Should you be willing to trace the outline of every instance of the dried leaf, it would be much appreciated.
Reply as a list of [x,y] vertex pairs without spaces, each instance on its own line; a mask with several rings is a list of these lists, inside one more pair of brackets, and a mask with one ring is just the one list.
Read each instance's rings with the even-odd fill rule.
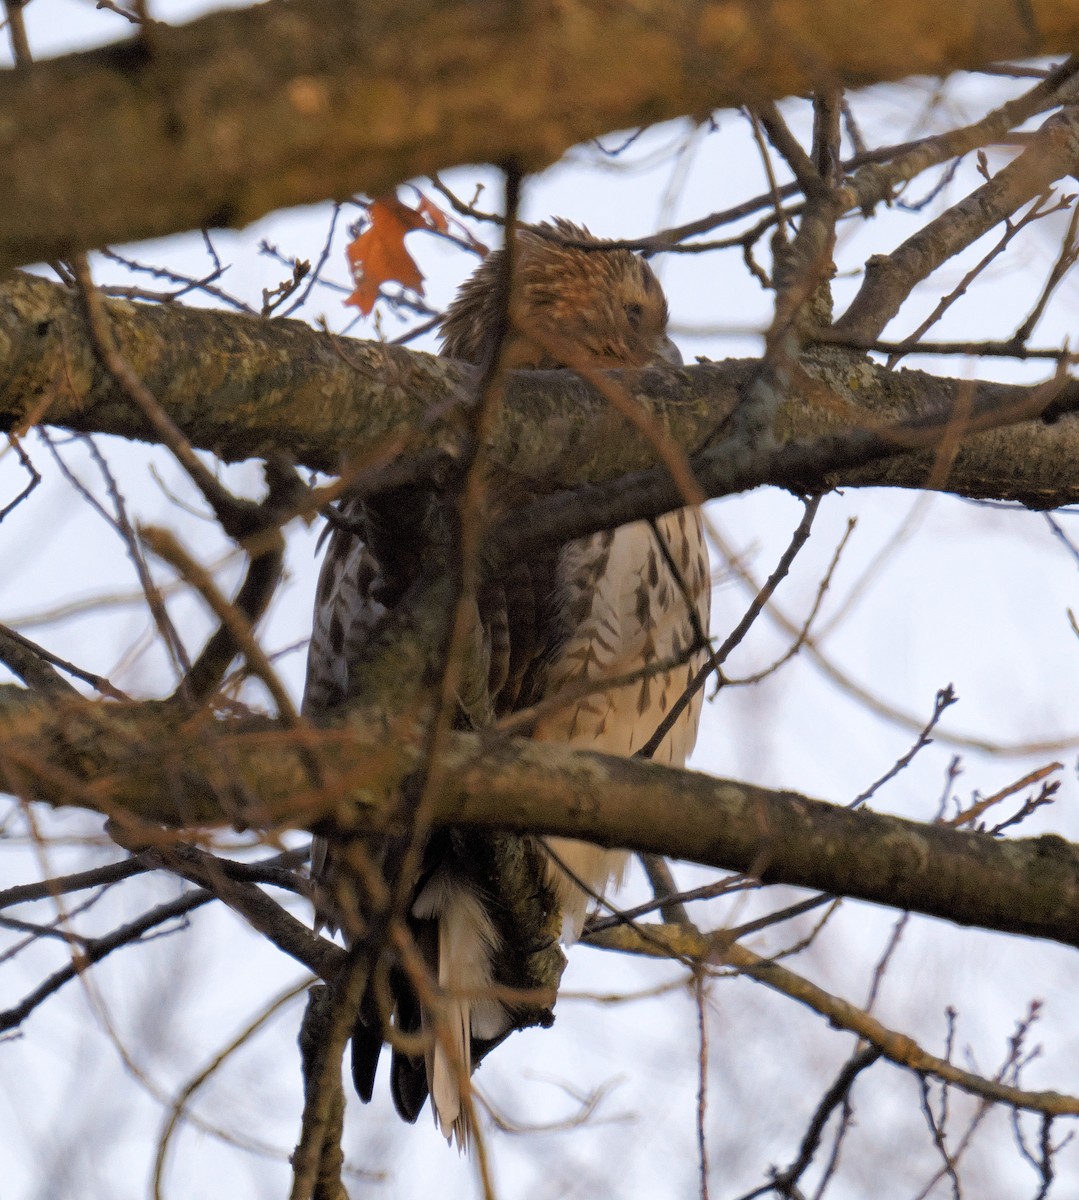
[[431,228],[444,233],[449,232],[449,221],[445,213],[426,196],[418,191],[419,201],[416,211],[423,215]]
[[411,207],[393,195],[376,198],[368,206],[369,225],[345,248],[356,288],[344,303],[357,307],[365,316],[371,313],[382,286],[388,282],[397,282],[422,296],[424,292],[422,272],[404,244],[405,236],[415,228],[447,233],[449,226],[446,215],[422,193],[417,193],[419,200],[417,207]]

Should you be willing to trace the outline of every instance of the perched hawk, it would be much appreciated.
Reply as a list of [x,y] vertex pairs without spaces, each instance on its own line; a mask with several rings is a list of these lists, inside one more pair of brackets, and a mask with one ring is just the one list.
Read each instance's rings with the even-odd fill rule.
[[[484,588],[479,608],[491,661],[489,688],[497,716],[571,693],[564,705],[545,704],[531,737],[630,757],[647,743],[700,665],[709,609],[709,571],[699,512],[685,508],[650,523],[636,523],[569,543],[542,559],[516,564]],[[484,990],[515,976],[501,968],[512,955],[504,919],[484,882],[485,835],[443,832],[432,838],[413,888],[409,921],[448,1009],[450,1037],[433,1038],[415,989],[399,967],[390,973],[394,1023],[399,1030],[427,1032],[427,1053],[414,1057],[395,1049],[390,1082],[400,1115],[413,1122],[430,1092],[441,1132],[465,1144],[469,1130],[460,1085],[485,1052],[520,1024],[503,998],[485,997]],[[511,368],[561,367],[552,347],[571,347],[574,355],[600,367],[642,367],[680,359],[666,332],[668,313],[663,291],[647,262],[628,251],[565,245],[592,241],[587,231],[561,220],[517,235],[511,306],[512,331],[502,353]],[[397,531],[387,532],[387,510],[356,502],[344,506],[348,522],[333,531],[319,581],[304,706],[314,719],[348,700],[351,669],[371,633],[409,581],[408,550]],[[546,876],[546,891],[560,908],[563,942],[578,937],[591,896],[621,877],[628,855],[554,837],[538,845],[531,869]],[[443,355],[481,362],[500,314],[496,293],[503,252],[494,252],[463,286],[442,323]],[[369,996],[353,1036],[353,1075],[361,1098],[370,1099],[383,1031],[378,1009]],[[660,762],[683,766],[696,738],[700,697],[686,708],[653,755]],[[582,683],[616,678],[652,665],[658,668],[631,683],[583,692]]]

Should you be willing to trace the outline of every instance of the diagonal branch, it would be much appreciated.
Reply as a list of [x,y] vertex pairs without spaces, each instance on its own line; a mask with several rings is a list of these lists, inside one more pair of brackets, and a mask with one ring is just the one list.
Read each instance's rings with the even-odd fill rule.
[[1079,170],[1079,106],[1073,106],[1053,115],[1044,123],[1030,146],[989,181],[913,235],[890,255],[873,257],[868,261],[864,283],[845,314],[836,323],[836,333],[866,339],[878,337],[919,282],[1030,201],[1046,192],[1056,181]]
[[702,934],[694,928],[649,925],[641,932],[627,925],[610,929],[590,940],[607,948],[653,955],[664,954],[689,955],[726,964],[771,989],[803,1003],[828,1019],[832,1026],[854,1032],[887,1059],[920,1074],[931,1075],[973,1094],[1013,1107],[1055,1115],[1079,1116],[1079,1097],[1052,1091],[1033,1092],[960,1068],[953,1063],[929,1053],[907,1036],[886,1027],[868,1012],[827,991],[772,960],[758,955],[736,942],[730,942],[724,933]]

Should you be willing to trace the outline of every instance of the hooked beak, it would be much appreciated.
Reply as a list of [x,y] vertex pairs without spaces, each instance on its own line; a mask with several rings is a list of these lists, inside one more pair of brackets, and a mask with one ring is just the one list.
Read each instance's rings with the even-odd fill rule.
[[654,347],[656,358],[665,361],[673,366],[684,366],[684,361],[678,348],[669,336],[665,334],[656,340]]

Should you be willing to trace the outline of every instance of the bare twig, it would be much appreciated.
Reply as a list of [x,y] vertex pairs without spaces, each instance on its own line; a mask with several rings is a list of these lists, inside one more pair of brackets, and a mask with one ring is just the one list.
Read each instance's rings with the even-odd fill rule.
[[7,434],[9,444],[14,451],[20,464],[29,476],[28,481],[17,495],[0,509],[0,523],[33,493],[41,481],[41,477],[24,449],[18,436],[13,431]]
[[890,769],[850,802],[849,807],[856,808],[869,800],[883,786],[903,771],[924,748],[932,743],[932,733],[945,711],[959,700],[949,683],[937,692],[934,701],[933,711],[928,721],[907,753],[900,757]]
[[821,1142],[826,1125],[836,1109],[848,1103],[851,1091],[859,1076],[881,1058],[881,1052],[875,1046],[868,1046],[857,1051],[843,1066],[815,1109],[804,1134],[797,1158],[781,1171],[777,1172],[769,1185],[745,1194],[740,1200],[746,1200],[772,1192],[780,1196],[793,1198],[800,1194],[796,1190],[799,1181],[812,1163]]
[[[170,564],[200,595],[221,623],[232,643],[244,656],[252,672],[263,682],[273,699],[282,720],[294,727],[300,723],[300,717],[290,697],[254,636],[248,616],[239,605],[230,602],[221,594],[211,574],[186,551],[170,531],[144,525],[139,531],[142,541],[159,557]],[[272,583],[276,582],[283,550],[280,541],[280,532],[275,530],[268,549],[255,556],[252,566],[261,560],[267,564]],[[249,573],[248,580],[254,579],[252,607],[257,614],[258,606],[253,600],[263,600],[268,590],[260,574]],[[205,675],[212,672],[204,659]]]
[[189,913],[215,899],[213,893],[199,889],[155,908],[107,935],[87,940],[76,958],[50,976],[15,1006],[0,1013],[0,1032],[17,1028],[36,1008],[64,985],[77,977],[86,968],[100,961],[115,950],[139,942],[151,931],[168,922],[184,918]]
[[697,692],[702,688],[714,670],[722,678],[720,668],[735,647],[739,645],[757,618],[767,605],[782,579],[786,577],[795,558],[807,541],[820,501],[818,496],[804,501],[805,512],[788,545],[772,573],[757,593],[744,615],[719,648],[700,669],[661,722],[648,741],[638,753],[640,757],[650,758]]
[[84,670],[38,645],[23,635],[4,625],[0,625],[0,660],[32,689],[43,694],[60,695],[78,695],[77,690],[63,679],[53,668],[57,667],[92,686],[101,694],[113,699],[124,700],[129,699],[105,678]]
[[656,942],[665,945],[667,955],[726,964],[758,982],[811,1008],[835,1027],[855,1033],[891,1062],[923,1075],[930,1074],[969,1093],[1011,1107],[1057,1116],[1079,1116],[1079,1097],[1053,1091],[1030,1091],[967,1071],[924,1050],[908,1036],[889,1029],[860,1008],[828,992],[768,958],[759,956],[737,943],[730,943],[725,933],[710,935],[666,925],[648,925],[646,938],[627,924],[598,936],[595,943],[608,948],[651,955],[657,955]]
[[889,256],[869,260],[864,284],[844,315],[836,324],[837,332],[862,338],[876,338],[891,320],[916,284],[1028,202],[1046,193],[1056,180],[1074,171],[1079,160],[1079,108],[1072,107],[1050,116],[1039,130],[1037,138],[1020,156],[962,201],[918,231]]
[[170,450],[212,507],[226,532],[240,539],[260,528],[256,506],[236,498],[223,486],[197,456],[191,444],[138,377],[118,350],[112,334],[107,312],[84,257],[74,260],[73,266],[90,336],[95,352],[103,365],[152,427],[161,443]]

